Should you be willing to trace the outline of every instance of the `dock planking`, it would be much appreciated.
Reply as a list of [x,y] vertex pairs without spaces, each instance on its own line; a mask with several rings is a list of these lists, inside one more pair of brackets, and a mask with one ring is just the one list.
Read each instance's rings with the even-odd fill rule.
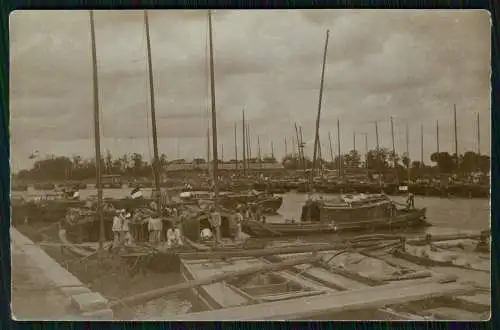
[[386,285],[359,290],[346,291],[309,297],[292,299],[283,301],[229,308],[205,312],[195,313],[178,316],[178,319],[187,320],[280,320],[307,319],[325,313],[339,313],[354,310],[376,309],[389,305],[393,305],[450,295],[462,294],[473,291],[473,287],[461,285],[457,283],[449,283],[417,282],[416,284],[404,286],[398,285]]

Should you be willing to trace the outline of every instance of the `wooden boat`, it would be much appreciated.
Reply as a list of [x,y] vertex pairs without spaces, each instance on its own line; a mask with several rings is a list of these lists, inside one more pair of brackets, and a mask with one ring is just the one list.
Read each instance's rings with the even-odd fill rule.
[[[229,209],[234,209],[239,205],[259,205],[261,208],[264,214],[276,214],[282,205],[283,197],[278,195],[264,193],[255,191],[252,191],[248,193],[235,193],[223,192],[219,193],[219,202],[222,207]],[[180,198],[185,201],[213,201],[214,199],[213,193],[209,191],[185,191],[180,193]]]
[[426,215],[426,208],[415,209],[411,208],[398,208],[386,195],[363,195],[359,196],[347,195],[341,195],[337,201],[311,200],[306,203],[303,208],[300,222],[290,221],[283,223],[263,223],[253,220],[244,221],[243,230],[253,236],[264,237],[287,235],[294,236],[340,232],[414,227],[430,225],[425,221]]

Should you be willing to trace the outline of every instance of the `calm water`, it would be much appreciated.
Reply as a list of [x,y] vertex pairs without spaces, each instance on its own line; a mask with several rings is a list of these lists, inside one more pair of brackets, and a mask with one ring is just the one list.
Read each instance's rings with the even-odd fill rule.
[[[434,226],[423,230],[432,233],[451,233],[483,230],[490,227],[490,207],[488,199],[462,199],[456,198],[450,199],[434,197],[427,197],[415,196],[415,207],[427,207],[427,220]],[[144,305],[134,307],[125,312],[124,318],[134,317],[129,314],[135,314],[136,319],[164,319],[171,315],[186,313],[191,310],[199,310],[199,306],[194,306],[187,298],[180,296],[174,296],[151,301]],[[283,204],[277,216],[268,217],[269,222],[279,222],[285,219],[299,219],[302,205],[306,198],[306,194],[288,193],[284,195]],[[104,190],[104,197],[117,198],[123,198],[129,195],[131,189],[126,188],[122,189],[110,189]],[[157,282],[158,287],[176,283],[165,283],[164,274],[148,274],[141,280]],[[96,194],[96,189],[87,189],[79,191],[82,199]],[[392,197],[397,202],[404,203],[406,197]],[[43,193],[40,191],[34,191],[30,189],[26,194],[30,195]],[[151,189],[143,189],[145,197],[150,195]],[[328,236],[323,237],[315,237],[314,240],[328,240]],[[182,281],[178,277],[176,281]]]

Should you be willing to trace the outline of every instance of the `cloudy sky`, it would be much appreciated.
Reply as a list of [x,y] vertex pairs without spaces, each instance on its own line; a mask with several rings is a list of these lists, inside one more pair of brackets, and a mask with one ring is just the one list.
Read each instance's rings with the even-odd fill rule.
[[[440,150],[453,150],[453,103],[457,107],[459,152],[477,148],[476,113],[480,114],[481,152],[489,152],[490,138],[490,17],[486,11],[400,11],[340,10],[266,11],[217,11],[213,13],[216,93],[219,139],[224,146],[224,158],[234,158],[233,124],[238,122],[238,141],[241,145],[241,117],[243,108],[251,128],[253,155],[257,153],[257,135],[260,139],[263,154],[269,153],[272,140],[276,156],[283,156],[285,136],[290,152],[295,121],[303,127],[304,138],[311,154],[318,99],[322,57],[326,30],[330,31],[320,132],[324,155],[329,157],[328,132],[332,132],[334,147],[336,151],[336,120],[340,119],[342,152],[353,148],[353,133],[368,133],[369,148],[375,147],[375,121],[378,121],[381,146],[391,147],[390,116],[394,118],[397,152],[405,151],[405,124],[410,127],[410,151],[412,158],[420,159],[420,124],[424,127],[424,147],[426,155],[436,149],[436,120],[440,123]],[[92,156],[94,152],[92,75],[89,21],[88,11],[16,11],[10,18],[11,38],[11,162],[14,170],[31,166],[30,153]],[[168,159],[206,157],[206,140],[210,99],[207,63],[207,11],[149,11],[160,154],[167,153]],[[95,15],[100,93],[102,149],[117,154],[139,152],[150,158],[152,149],[144,16],[142,11],[98,11]],[[364,137],[357,135],[357,148],[364,150]]]

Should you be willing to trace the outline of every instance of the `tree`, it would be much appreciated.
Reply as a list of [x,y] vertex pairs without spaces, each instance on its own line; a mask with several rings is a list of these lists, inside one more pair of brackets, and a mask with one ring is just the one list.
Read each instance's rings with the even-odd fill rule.
[[368,151],[367,156],[367,160],[368,168],[371,169],[378,171],[383,171],[389,167],[388,165],[388,161],[387,161],[389,153],[388,149],[384,148],[378,148],[371,150]]
[[141,154],[137,153],[133,153],[131,158],[133,163],[133,172],[134,174],[138,174],[141,172],[143,164],[143,158]]
[[432,162],[436,163],[441,173],[452,173],[454,168],[454,161],[451,155],[447,152],[441,152],[439,153],[435,152],[431,154],[430,159]]
[[408,154],[406,153],[405,153],[402,158],[402,162],[405,167],[408,168],[410,167],[410,159]]
[[392,165],[393,168],[397,168],[399,164],[400,159],[399,155],[395,152],[391,151],[388,154],[388,160]]
[[343,160],[343,162],[346,167],[355,168],[359,167],[359,166],[361,163],[361,157],[359,153],[355,150],[351,150],[348,154],[344,155]]

